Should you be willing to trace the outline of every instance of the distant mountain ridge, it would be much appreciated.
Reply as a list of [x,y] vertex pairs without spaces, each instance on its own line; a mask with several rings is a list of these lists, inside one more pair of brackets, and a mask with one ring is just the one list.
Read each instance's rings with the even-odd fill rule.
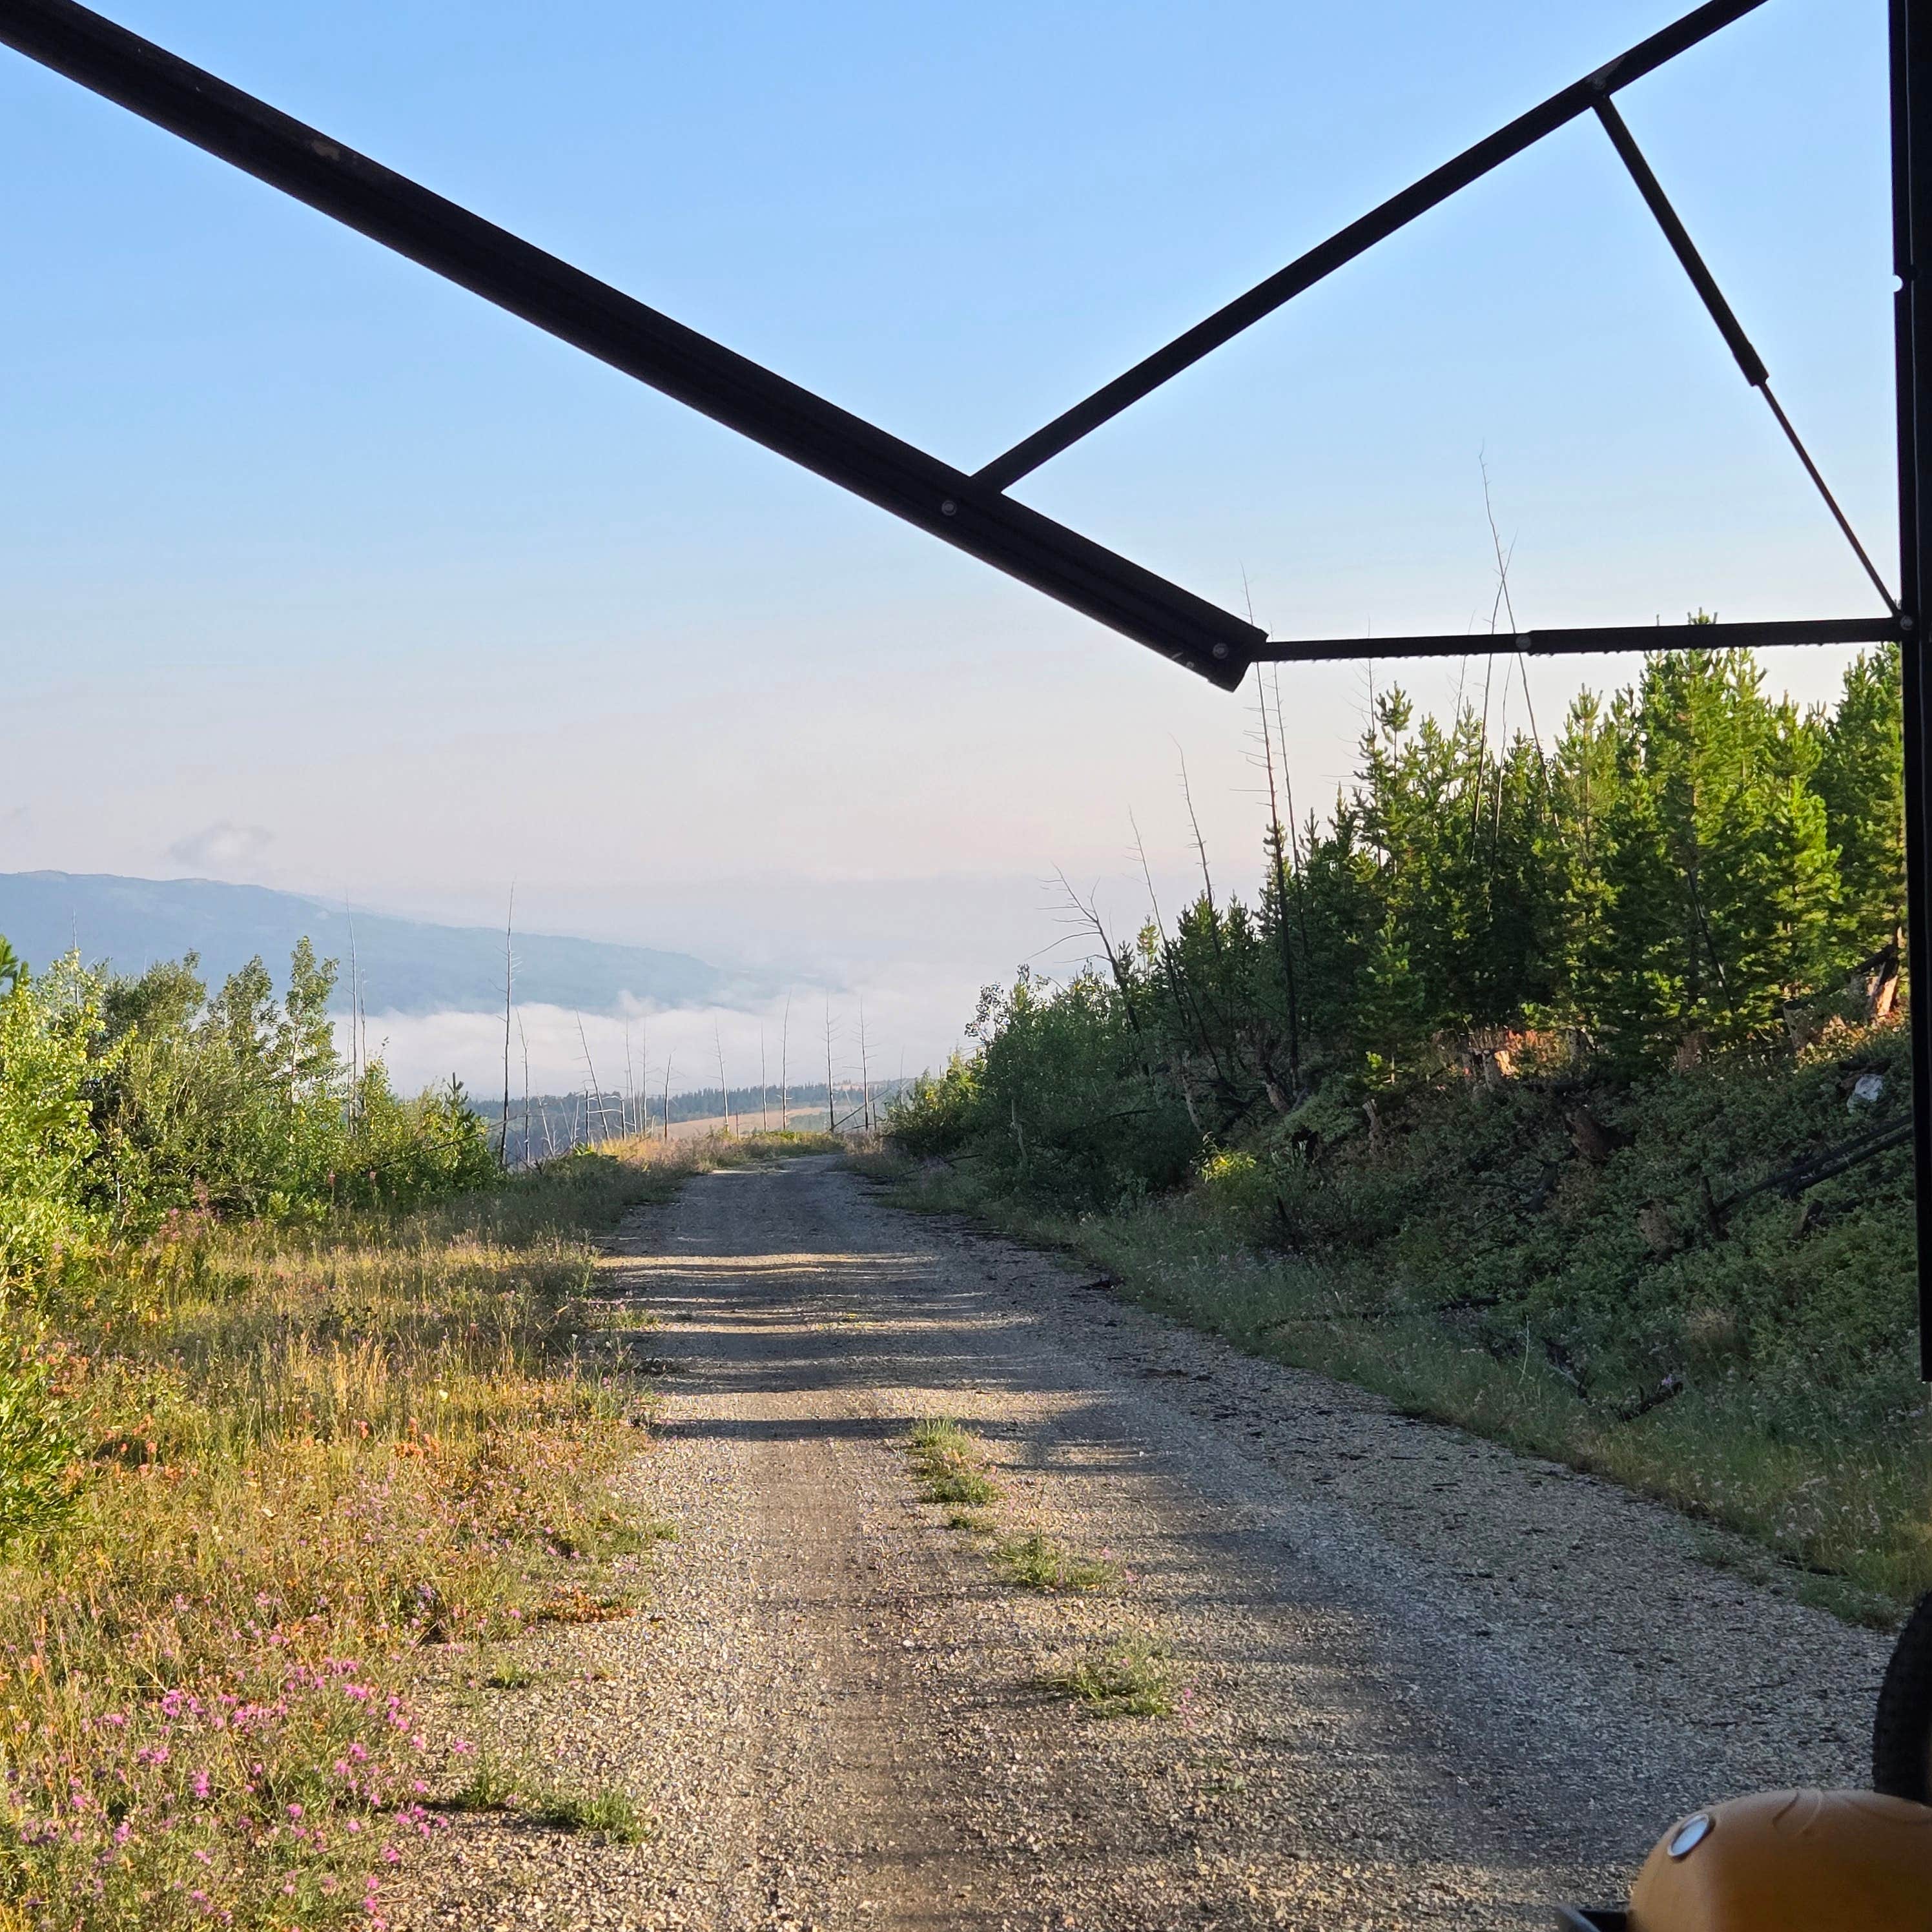
[[[452,926],[356,910],[302,895],[202,879],[164,880],[40,872],[0,874],[0,933],[31,965],[40,966],[77,946],[84,958],[134,974],[152,962],[197,952],[204,976],[214,983],[258,955],[283,983],[290,951],[306,935],[321,956],[341,962],[335,1006],[346,1010],[352,935],[367,1011],[419,1016],[441,1012],[501,1012],[503,998],[503,934],[500,929]],[[516,934],[517,1000],[599,1013],[620,1013],[631,1001],[666,1007],[747,1004],[772,992],[760,976],[728,974],[689,955],[557,935]]]

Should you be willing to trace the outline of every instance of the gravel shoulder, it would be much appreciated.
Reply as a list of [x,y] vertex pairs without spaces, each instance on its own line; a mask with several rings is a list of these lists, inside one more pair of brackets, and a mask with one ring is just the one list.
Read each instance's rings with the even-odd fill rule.
[[[626,1225],[606,1261],[604,1292],[636,1297],[663,1322],[651,1344],[670,1366],[660,1421],[621,1485],[636,1508],[668,1522],[649,1616],[552,1632],[518,1646],[536,1680],[445,1716],[454,1727],[574,1788],[617,1784],[651,1814],[655,1836],[629,1847],[492,1816],[458,1817],[438,1840],[391,1924],[427,1928],[1459,1928],[1546,1924],[1554,1899],[1618,1898],[1654,1836],[1684,1810],[1755,1787],[1862,1782],[1867,1727],[1888,1642],[1710,1565],[1684,1520],[1598,1480],[1396,1413],[1362,1391],[1252,1358],[1114,1299],[1049,1257],[892,1209],[833,1160],[705,1175]],[[1118,1580],[1094,1594],[1020,1589],[942,1507],[919,1502],[904,1451],[913,1422],[954,1418],[986,1444],[1000,1531],[1108,1562]],[[1172,1716],[1098,1722],[1042,1682],[1072,1658],[1127,1638],[1165,1649],[1180,1687]]]

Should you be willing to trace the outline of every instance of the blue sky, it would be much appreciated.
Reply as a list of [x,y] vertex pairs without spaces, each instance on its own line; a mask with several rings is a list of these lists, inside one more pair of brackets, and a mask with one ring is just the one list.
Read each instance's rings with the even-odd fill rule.
[[[1250,868],[1256,819],[1243,707],[10,54],[0,54],[0,632],[12,699],[0,729],[0,867],[226,873],[436,916],[490,916],[512,873],[537,924],[814,968],[870,982],[916,1060],[944,1047],[968,988],[1055,937],[1037,882],[1058,866],[1105,884],[1126,919],[1130,808],[1163,877],[1183,864],[1177,747],[1227,873]],[[116,18],[944,457],[974,465],[1418,173],[1667,20],[1676,6],[1621,0],[1300,4],[616,6],[604,0],[346,0],[302,10],[209,0],[123,0]],[[1182,582],[1285,633],[1461,628],[1486,618],[1492,586],[1478,462],[1487,462],[1525,623],[1865,612],[1873,599],[1592,124],[1562,133],[1273,319],[1021,486],[1023,496]],[[1775,0],[1622,102],[1882,568],[1893,570],[1883,23],[1880,0]],[[1333,792],[1359,729],[1364,675],[1347,665],[1293,674],[1292,747],[1304,796]],[[1532,677],[1546,726],[1577,681],[1628,670],[1538,666]],[[1774,670],[1808,697],[1829,691],[1842,658],[1821,652]],[[1455,664],[1406,675],[1425,703],[1454,688]]]

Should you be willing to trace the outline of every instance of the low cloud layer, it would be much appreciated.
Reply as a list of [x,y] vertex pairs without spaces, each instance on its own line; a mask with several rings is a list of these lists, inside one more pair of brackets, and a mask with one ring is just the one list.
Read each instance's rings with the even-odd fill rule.
[[[832,1075],[838,1082],[860,1077],[862,1059],[873,1079],[894,1078],[940,1060],[971,1017],[978,987],[967,980],[916,968],[883,978],[860,992],[805,994],[776,999],[753,1011],[717,1006],[640,1012],[627,1022],[546,1006],[518,1006],[510,1025],[510,1082],[513,1097],[528,1088],[533,1094],[584,1090],[594,1072],[601,1090],[663,1092],[668,1076],[673,1094],[718,1086],[721,1048],[727,1081],[734,1089],[756,1090],[762,1075],[770,1084],[823,1082],[826,1076],[828,1017]],[[364,1026],[370,1054],[382,1058],[398,1086],[408,1091],[458,1076],[484,1111],[500,1103],[504,1081],[504,1018],[501,1012],[447,1012],[423,1016],[370,1013]],[[338,1041],[346,1058],[350,1048],[346,1018],[337,1021]],[[909,1040],[932,1043],[923,1054],[901,1046]]]

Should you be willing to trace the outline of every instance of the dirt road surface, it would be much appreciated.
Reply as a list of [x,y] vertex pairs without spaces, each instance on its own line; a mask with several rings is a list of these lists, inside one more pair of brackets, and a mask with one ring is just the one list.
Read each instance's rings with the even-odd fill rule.
[[[1662,1827],[1695,1806],[1754,1787],[1862,1782],[1867,1726],[1887,1643],[1704,1562],[1684,1521],[1604,1484],[1396,1414],[1362,1392],[1252,1360],[1121,1303],[1058,1261],[893,1210],[832,1160],[707,1175],[625,1227],[608,1262],[608,1292],[639,1298],[662,1319],[649,1346],[671,1365],[660,1424],[622,1484],[636,1505],[671,1522],[649,1617],[562,1630],[520,1646],[537,1677],[460,1714],[468,1734],[576,1789],[620,1784],[654,1821],[650,1841],[628,1847],[502,1817],[460,1817],[440,1838],[398,1928],[704,1928],[704,1931],[1291,1927],[1317,1932],[1547,1925],[1554,1900],[1614,1900]],[[945,1508],[920,1502],[904,1453],[912,1423],[956,1418],[988,1445],[1002,1535],[1034,1534],[1116,1566],[1118,1581],[1095,1594],[1019,1588]],[[1166,1648],[1180,1690],[1169,1717],[1096,1720],[1042,1682],[1088,1648],[1130,1637]]]

